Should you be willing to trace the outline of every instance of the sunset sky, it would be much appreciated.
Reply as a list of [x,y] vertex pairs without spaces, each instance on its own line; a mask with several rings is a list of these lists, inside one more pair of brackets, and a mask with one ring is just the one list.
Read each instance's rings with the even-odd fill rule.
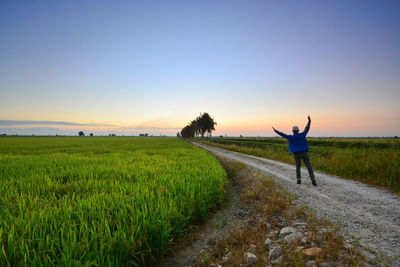
[[106,133],[129,134],[147,133],[173,135],[202,112],[208,112],[218,123],[214,135],[274,136],[271,126],[288,133],[293,125],[305,126],[309,114],[313,120],[309,136],[391,136],[400,134],[400,1],[263,1],[191,1],[39,1],[0,1],[0,133],[37,134],[77,134],[78,129],[102,135]]

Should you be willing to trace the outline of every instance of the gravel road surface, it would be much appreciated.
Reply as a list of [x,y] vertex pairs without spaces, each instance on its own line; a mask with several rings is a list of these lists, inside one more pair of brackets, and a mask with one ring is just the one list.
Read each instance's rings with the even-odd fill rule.
[[271,176],[288,190],[299,196],[298,200],[303,203],[316,210],[318,216],[342,224],[344,235],[350,240],[354,237],[364,248],[368,248],[392,259],[394,266],[400,266],[400,214],[400,197],[386,190],[366,185],[357,181],[349,180],[315,171],[316,179],[318,186],[316,187],[312,186],[306,168],[302,169],[302,185],[296,185],[295,166],[289,164],[254,156],[239,153],[203,144],[193,143],[196,145],[210,151],[231,159],[242,162],[268,176]]

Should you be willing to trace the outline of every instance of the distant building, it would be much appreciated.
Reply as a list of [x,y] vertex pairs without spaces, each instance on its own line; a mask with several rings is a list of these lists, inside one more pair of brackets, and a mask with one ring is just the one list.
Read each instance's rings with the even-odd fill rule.
[[109,136],[114,137],[117,135],[115,134],[109,134]]
[[144,133],[146,134],[139,134],[140,137],[147,137],[148,135],[148,133]]

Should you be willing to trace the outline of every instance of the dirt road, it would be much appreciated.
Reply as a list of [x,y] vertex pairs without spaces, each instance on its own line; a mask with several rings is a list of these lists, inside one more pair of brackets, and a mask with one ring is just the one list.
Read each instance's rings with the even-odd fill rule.
[[400,197],[385,190],[369,186],[356,181],[343,179],[339,177],[316,172],[317,187],[312,186],[306,169],[302,169],[302,184],[297,186],[295,175],[295,166],[267,159],[226,150],[202,144],[193,143],[198,146],[231,159],[242,162],[266,175],[271,176],[288,190],[298,195],[298,200],[303,203],[316,210],[318,216],[340,223],[343,227],[344,235],[350,240],[354,239],[359,241],[362,246],[373,250],[393,259],[395,266],[400,266],[400,260],[398,257],[400,254]]

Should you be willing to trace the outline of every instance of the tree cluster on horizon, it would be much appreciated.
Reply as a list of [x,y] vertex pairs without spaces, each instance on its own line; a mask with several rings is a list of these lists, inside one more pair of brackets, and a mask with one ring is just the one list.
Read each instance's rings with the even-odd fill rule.
[[214,131],[217,124],[211,116],[207,113],[201,113],[195,120],[191,121],[188,125],[183,128],[181,132],[176,135],[180,136],[179,135],[185,138],[192,138],[200,136],[203,137],[206,132],[210,137],[213,130]]

